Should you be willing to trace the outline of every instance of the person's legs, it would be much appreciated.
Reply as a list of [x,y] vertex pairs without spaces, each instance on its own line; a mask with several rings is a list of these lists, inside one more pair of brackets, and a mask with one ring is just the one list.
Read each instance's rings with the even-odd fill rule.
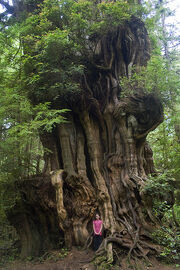
[[100,236],[99,234],[99,237],[98,242],[99,240],[98,245],[98,249],[101,244],[103,239],[101,234]]
[[94,244],[93,242],[94,246],[94,251],[98,250],[99,247],[102,242],[102,236],[100,235],[94,235]]
[[94,235],[93,240],[93,248],[95,252],[98,248],[98,235]]

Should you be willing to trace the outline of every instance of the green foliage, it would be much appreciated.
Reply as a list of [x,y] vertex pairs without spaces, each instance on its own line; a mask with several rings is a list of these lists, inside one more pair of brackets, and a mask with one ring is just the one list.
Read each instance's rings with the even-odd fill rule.
[[[154,131],[147,136],[153,151],[156,167],[161,171],[167,171],[172,177],[176,179],[176,187],[175,194],[177,191],[180,177],[179,168],[180,157],[179,154],[179,135],[176,128],[180,120],[179,107],[180,85],[179,74],[179,53],[177,45],[179,44],[179,38],[177,32],[176,25],[165,21],[174,15],[175,11],[170,10],[167,1],[162,1],[154,0],[152,1],[145,1],[145,4],[147,12],[145,16],[144,15],[146,25],[149,31],[153,52],[153,57],[150,61],[147,68],[148,72],[144,74],[144,77],[147,82],[145,89],[154,91],[159,94],[164,104],[164,108],[165,118],[163,123]],[[175,200],[178,201],[178,196]]]
[[174,205],[174,212],[178,222],[180,225],[180,206],[178,205]]
[[[44,130],[50,132],[51,132],[54,127],[58,124],[65,122],[66,122],[65,117],[62,116],[62,114],[70,110],[65,109],[59,110],[51,109],[50,107],[50,103],[45,103],[43,104],[41,103],[33,107],[29,104],[30,108],[25,108],[27,116],[30,116],[26,118],[24,122],[18,123],[13,126],[9,128],[9,135],[14,137],[16,136],[19,138],[25,138],[25,136],[30,136],[34,134],[39,130],[43,131]],[[24,112],[24,107],[23,110]]]
[[[1,149],[1,172],[8,171],[16,177],[18,177],[18,171],[19,173],[19,177],[22,176],[20,172],[23,167],[26,168],[26,166],[32,166],[32,168],[29,167],[29,173],[33,174],[34,169],[33,168],[35,164],[29,164],[28,161],[30,157],[35,150],[34,157],[43,156],[42,146],[40,145],[38,132],[45,130],[51,132],[55,125],[65,122],[65,117],[61,115],[67,111],[64,109],[60,110],[50,109],[50,103],[39,104],[33,107],[26,98],[17,94],[9,94],[8,90],[4,96],[0,97],[0,101],[2,105],[0,110],[0,114],[2,121],[1,123],[3,128],[2,139],[0,143]],[[31,158],[33,163],[33,158]]]
[[67,256],[69,251],[68,250],[67,248],[62,248],[59,253],[59,258],[63,258]]
[[93,1],[75,1],[71,0],[65,1],[49,0],[45,0],[34,12],[30,14],[25,21],[21,24],[20,37],[24,49],[24,53],[22,57],[23,61],[23,71],[24,77],[23,82],[28,95],[36,102],[40,102],[55,101],[63,96],[63,100],[66,95],[71,95],[75,93],[81,93],[81,79],[85,70],[84,62],[91,58],[94,52],[94,48],[99,40],[104,35],[111,29],[115,27],[131,17],[131,15],[136,13],[139,9],[138,5],[131,5],[126,1],[118,1],[114,2],[104,1],[98,4]]
[[[8,264],[18,259],[19,252],[18,248],[14,247],[10,247],[8,250],[7,245],[3,253],[1,251],[1,255],[0,268],[1,266],[3,267],[7,264]],[[1,269],[5,269],[7,268],[3,268]]]
[[[14,260],[18,257],[19,250],[18,245],[18,237],[15,228],[12,227],[9,223],[4,215],[4,208],[3,210],[1,203],[0,205],[0,218],[1,216],[0,223],[0,254],[1,258],[0,263],[0,267],[5,265],[5,264]],[[0,188],[1,190],[1,185]]]
[[180,247],[180,234],[178,228],[178,224],[180,221],[180,208],[175,204],[174,206],[174,194],[176,190],[176,180],[172,176],[172,174],[169,169],[167,172],[157,175],[153,177],[149,177],[145,186],[143,190],[144,194],[150,198],[154,197],[153,198],[152,205],[153,214],[160,222],[161,226],[153,232],[152,237],[155,243],[164,246],[159,256],[163,260],[169,263],[179,262],[177,261],[180,259],[179,255]]
[[162,226],[161,229],[156,230],[152,235],[154,242],[164,246],[163,250],[162,251],[159,256],[162,259],[169,263],[176,262],[178,262],[180,259],[180,252],[179,254],[180,248],[180,233],[169,228],[164,226]]
[[[28,84],[38,86],[37,83],[40,76],[37,72],[30,76],[25,77],[26,70],[25,68],[33,69],[33,48],[31,48],[31,53],[25,53],[26,49],[26,41],[22,38],[23,32],[27,31],[29,33],[25,36],[33,45],[35,39],[39,40],[34,31],[38,31],[37,21],[39,20],[37,14],[35,14],[26,19],[28,23],[31,18],[31,23],[27,24],[21,23],[17,23],[6,29],[0,33],[1,37],[0,47],[1,53],[0,64],[1,80],[0,87],[1,91],[0,102],[0,124],[1,130],[0,139],[1,137],[0,146],[1,156],[0,160],[1,166],[1,177],[0,181],[9,181],[13,178],[17,180],[22,177],[39,172],[40,168],[37,170],[37,163],[41,162],[40,166],[42,169],[43,163],[43,150],[39,138],[39,130],[51,132],[55,125],[59,124],[65,121],[65,117],[64,113],[68,110],[62,109],[53,109],[50,102],[39,102],[38,104],[34,105],[29,101]],[[50,34],[48,37],[43,37],[46,41],[47,46],[46,51],[54,49],[50,46],[53,42]],[[45,23],[40,26],[39,34],[48,29],[48,27]],[[41,72],[41,63],[36,61],[37,65]],[[61,45],[66,38],[64,36],[62,39]],[[53,91],[53,84],[49,90]],[[44,97],[47,94],[43,93]]]
[[174,188],[174,183],[175,179],[172,178],[170,174],[164,172],[164,173],[154,176],[155,177],[149,176],[149,177],[144,188],[145,193],[152,196],[158,197],[162,196],[167,193],[173,190]]
[[43,150],[39,137],[39,132],[45,130],[50,133],[55,126],[56,125],[65,122],[65,117],[61,115],[68,110],[59,110],[51,109],[49,103],[42,104],[32,107],[28,100],[18,99],[19,107],[19,112],[16,119],[16,114],[9,115],[15,106],[16,101],[15,98],[12,104],[8,104],[9,111],[1,111],[2,123],[3,131],[1,135],[0,148],[0,162],[1,166],[0,171],[0,185],[1,195],[0,199],[2,210],[2,212],[14,206],[20,196],[18,189],[15,184],[15,181],[20,180],[31,175],[41,173],[44,165],[44,161],[43,158],[45,149]]
[[42,256],[38,258],[31,258],[31,260],[38,261],[42,263],[43,262],[51,261],[55,262],[61,260],[59,259],[64,259],[69,254],[69,250],[66,248],[61,248],[60,250],[56,250],[48,252],[47,252]]
[[148,136],[148,139],[153,149],[154,154],[154,158],[156,166],[160,171],[164,170],[168,170],[175,179],[178,179],[180,172],[179,168],[180,156],[179,154],[180,146],[178,142],[176,133],[174,127],[173,119],[170,114],[165,112],[165,121],[154,131]]
[[128,96],[137,93],[137,92],[154,93],[160,97],[166,106],[172,106],[172,98],[176,100],[178,99],[178,95],[180,90],[180,86],[179,77],[175,70],[168,70],[167,65],[167,61],[160,55],[154,54],[151,58],[148,63],[147,67],[141,67],[141,70],[137,72],[133,71],[132,76],[128,78],[126,77],[120,80],[120,85],[122,89],[121,97]]
[[39,103],[34,105],[29,101],[26,82],[24,75],[24,54],[22,46],[21,32],[21,28],[19,24],[15,24],[15,25],[6,29],[0,33],[1,38],[0,43],[1,58],[0,59],[0,73],[1,77],[0,88],[1,92],[0,101],[0,206],[1,204],[0,212],[1,218],[3,222],[7,222],[5,214],[5,210],[12,208],[20,198],[20,195],[16,183],[22,179],[28,177],[29,175],[40,174],[44,166],[44,150],[39,138],[39,132],[51,132],[56,125],[65,122],[65,113],[69,110],[61,109],[53,109],[50,102]]
[[99,270],[108,269],[106,270],[112,269],[112,265],[113,266],[111,263],[107,262],[107,260],[106,256],[99,256],[95,259],[94,263],[96,266],[98,270]]
[[143,189],[144,194],[149,197],[153,197],[152,206],[154,215],[159,219],[166,222],[166,223],[170,223],[171,219],[173,223],[172,211],[174,202],[175,180],[170,173],[163,173],[153,177],[149,175],[149,177],[144,188]]

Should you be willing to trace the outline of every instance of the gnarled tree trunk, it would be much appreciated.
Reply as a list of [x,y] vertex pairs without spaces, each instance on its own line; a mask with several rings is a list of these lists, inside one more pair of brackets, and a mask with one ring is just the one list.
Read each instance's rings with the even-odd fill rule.
[[[115,243],[129,251],[129,255],[144,257],[155,248],[149,243],[148,236],[156,222],[151,212],[151,202],[142,191],[148,175],[154,172],[152,152],[146,140],[147,134],[163,121],[163,112],[161,103],[154,94],[145,94],[142,89],[130,96],[125,98],[121,97],[121,90],[119,82],[123,76],[131,77],[132,67],[136,67],[137,72],[142,65],[146,65],[149,55],[150,48],[148,36],[144,24],[138,19],[132,16],[131,20],[111,31],[98,42],[93,56],[85,62],[91,61],[91,65],[87,65],[87,71],[81,79],[82,93],[75,101],[70,96],[66,104],[71,110],[67,115],[68,122],[61,124],[54,129],[52,133],[44,133],[40,135],[43,146],[52,152],[45,154],[45,168],[43,174],[50,178],[54,192],[59,230],[63,232],[65,243],[68,247],[72,245],[84,245],[91,232],[91,222],[96,211],[100,211],[106,233],[106,238],[98,254],[103,254],[107,249],[110,261],[112,257],[112,248]],[[32,226],[30,218],[25,218],[27,225],[22,230],[21,235],[32,235],[32,239],[36,238],[37,233],[33,234],[37,230],[39,221],[44,225],[43,217],[51,218],[45,214],[47,208],[41,204],[41,211],[45,211],[43,216],[39,213],[35,204],[32,213],[36,211],[38,222]],[[22,241],[22,248],[26,240],[25,255],[30,254],[33,250],[40,251],[39,246],[29,245],[28,239]],[[44,232],[50,233],[49,228],[44,226]],[[57,101],[56,107],[60,106]]]

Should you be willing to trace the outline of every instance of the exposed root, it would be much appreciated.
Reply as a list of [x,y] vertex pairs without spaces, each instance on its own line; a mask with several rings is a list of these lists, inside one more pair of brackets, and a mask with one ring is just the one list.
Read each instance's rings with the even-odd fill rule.
[[140,227],[138,227],[138,230],[137,230],[133,245],[130,249],[128,255],[129,260],[131,256],[131,254],[133,250],[136,246],[139,239],[139,233]]
[[[136,232],[133,243],[131,238],[127,238],[127,235],[123,235],[124,230],[119,233],[115,232],[115,233],[111,235],[104,239],[101,245],[98,250],[97,250],[93,259],[94,262],[95,260],[96,265],[101,265],[103,261],[103,258],[108,264],[107,248],[108,244],[113,243],[120,247],[120,249],[124,249],[126,252],[128,248],[130,250],[129,251],[127,255],[127,263],[135,270],[140,269],[141,264],[139,263],[138,258],[142,260],[143,259],[145,264],[150,265],[151,261],[149,260],[148,255],[151,251],[158,252],[158,248],[153,245],[151,245],[144,240],[140,240],[141,237],[140,232],[140,226],[139,226]],[[120,263],[120,258],[117,252],[116,248],[113,248],[113,253],[116,257],[119,263]],[[131,235],[132,237],[132,232]]]
[[88,237],[86,242],[83,248],[83,250],[87,250],[91,245],[93,241],[93,232],[92,232],[89,237]]

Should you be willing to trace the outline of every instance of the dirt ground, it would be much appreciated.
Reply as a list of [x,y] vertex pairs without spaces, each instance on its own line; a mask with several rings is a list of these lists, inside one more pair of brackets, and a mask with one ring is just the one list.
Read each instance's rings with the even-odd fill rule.
[[[37,262],[38,263],[32,262],[25,262],[15,261],[3,267],[0,267],[0,270],[94,270],[96,269],[94,265],[88,262],[92,257],[93,259],[93,251],[84,251],[73,248],[73,250],[68,252],[67,256],[63,258],[59,259],[55,262],[53,262],[53,260],[42,262],[43,263]],[[166,265],[162,263],[153,258],[152,262],[152,266],[145,266],[140,264],[138,268],[140,269],[138,270],[175,270],[180,269],[180,267],[178,267],[171,265]],[[115,269],[128,270],[132,269],[127,267],[123,261],[122,260],[120,267]]]

